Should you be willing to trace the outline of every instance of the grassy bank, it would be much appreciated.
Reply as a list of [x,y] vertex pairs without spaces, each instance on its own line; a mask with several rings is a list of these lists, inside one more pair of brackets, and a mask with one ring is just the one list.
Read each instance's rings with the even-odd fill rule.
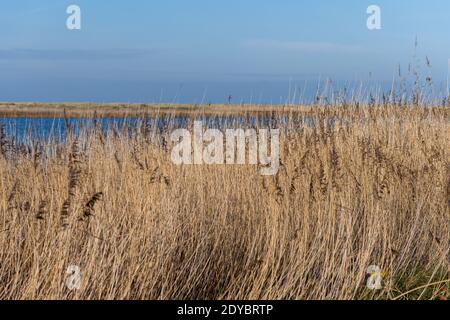
[[[142,125],[130,134],[116,130],[104,132],[99,129],[84,132],[62,144],[41,141],[30,147],[10,142],[4,135],[0,140],[0,299],[150,299],[437,299],[450,296],[450,125],[449,108],[340,107],[304,107],[271,114],[273,127],[279,125],[278,116],[289,116],[281,137],[281,168],[276,176],[262,177],[257,166],[175,166],[170,159],[171,145],[167,136],[159,136],[153,128]],[[383,273],[382,290],[373,291],[366,288],[367,267],[378,265]],[[81,288],[72,292],[66,287],[67,267],[75,264],[81,269]],[[314,117],[316,126],[303,126],[306,117]],[[330,116],[339,119],[332,128],[326,124]],[[194,116],[202,116],[202,110],[189,111]],[[4,115],[6,106],[0,106],[0,114]],[[85,110],[79,114],[92,115],[92,111]]]
[[311,108],[307,106],[288,107],[284,106],[260,105],[194,105],[172,104],[101,104],[79,103],[0,103],[0,117],[75,117],[138,117],[164,115],[172,114],[177,115],[206,114],[214,115],[225,114],[233,114],[245,112],[258,113],[266,113],[274,111],[279,111],[286,112],[290,110],[295,111],[309,110]]

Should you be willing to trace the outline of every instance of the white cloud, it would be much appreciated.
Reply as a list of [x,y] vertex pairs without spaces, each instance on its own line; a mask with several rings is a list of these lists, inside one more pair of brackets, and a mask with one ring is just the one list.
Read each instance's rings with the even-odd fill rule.
[[327,42],[312,42],[290,41],[271,40],[265,39],[255,39],[244,42],[244,46],[249,48],[262,49],[285,51],[301,52],[308,53],[353,53],[360,52],[364,51],[364,48],[358,45],[343,44]]

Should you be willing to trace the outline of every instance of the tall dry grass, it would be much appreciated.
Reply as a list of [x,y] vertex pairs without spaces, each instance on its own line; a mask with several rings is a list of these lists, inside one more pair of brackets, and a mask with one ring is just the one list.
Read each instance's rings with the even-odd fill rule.
[[[282,125],[281,150],[281,168],[275,177],[262,177],[257,166],[176,166],[171,163],[169,141],[144,125],[131,131],[111,130],[105,132],[97,129],[70,136],[65,144],[39,142],[27,147],[11,144],[2,133],[0,164],[0,299],[346,299],[441,298],[450,296],[450,120],[448,108],[340,107],[316,107],[303,112],[286,112],[289,121],[281,122],[278,114],[272,115],[272,125]],[[383,271],[383,290],[373,292],[365,287],[366,271],[370,265],[379,265]],[[81,289],[70,291],[66,286],[68,265],[79,265],[81,270]],[[304,125],[308,116],[315,120],[316,126]],[[327,125],[330,117],[340,120],[333,126]]]

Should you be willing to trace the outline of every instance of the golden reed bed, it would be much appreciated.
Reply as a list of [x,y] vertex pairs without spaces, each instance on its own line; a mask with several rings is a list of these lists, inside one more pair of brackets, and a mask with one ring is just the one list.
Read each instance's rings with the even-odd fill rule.
[[[82,132],[79,137],[70,136],[65,144],[40,142],[28,148],[10,144],[7,137],[2,137],[0,163],[0,299],[366,299],[444,299],[450,295],[450,121],[448,108],[338,107],[321,108],[316,107],[297,112],[286,110],[273,115],[273,120],[282,115],[290,117],[281,134],[281,167],[276,176],[262,177],[257,166],[175,166],[170,160],[171,143],[145,126],[136,128],[130,136],[119,130]],[[371,290],[366,287],[367,269],[374,264],[381,269],[382,290]],[[67,268],[72,265],[79,266],[81,273],[80,290],[70,290],[67,286]],[[297,126],[300,119],[313,116],[316,126]],[[326,123],[329,116],[344,120],[331,128]]]

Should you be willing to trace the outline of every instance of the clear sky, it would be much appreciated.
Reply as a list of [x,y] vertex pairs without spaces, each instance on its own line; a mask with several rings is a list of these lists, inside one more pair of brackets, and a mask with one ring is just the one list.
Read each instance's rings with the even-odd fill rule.
[[[366,81],[389,83],[399,64],[406,70],[410,62],[419,65],[424,73],[428,72],[425,61],[429,57],[435,82],[443,84],[446,80],[448,61],[450,57],[450,1],[446,0],[275,0],[135,0],[131,1],[113,0],[19,0],[0,2],[0,100],[31,101],[57,101],[202,102],[224,102],[230,93],[235,100],[275,102],[287,95],[289,84],[313,83],[328,77],[336,81]],[[81,9],[81,30],[67,30],[66,25],[66,7],[76,3]],[[367,7],[372,4],[380,5],[382,29],[374,31],[367,30]],[[417,54],[414,59],[414,46],[416,35],[418,40]]]

